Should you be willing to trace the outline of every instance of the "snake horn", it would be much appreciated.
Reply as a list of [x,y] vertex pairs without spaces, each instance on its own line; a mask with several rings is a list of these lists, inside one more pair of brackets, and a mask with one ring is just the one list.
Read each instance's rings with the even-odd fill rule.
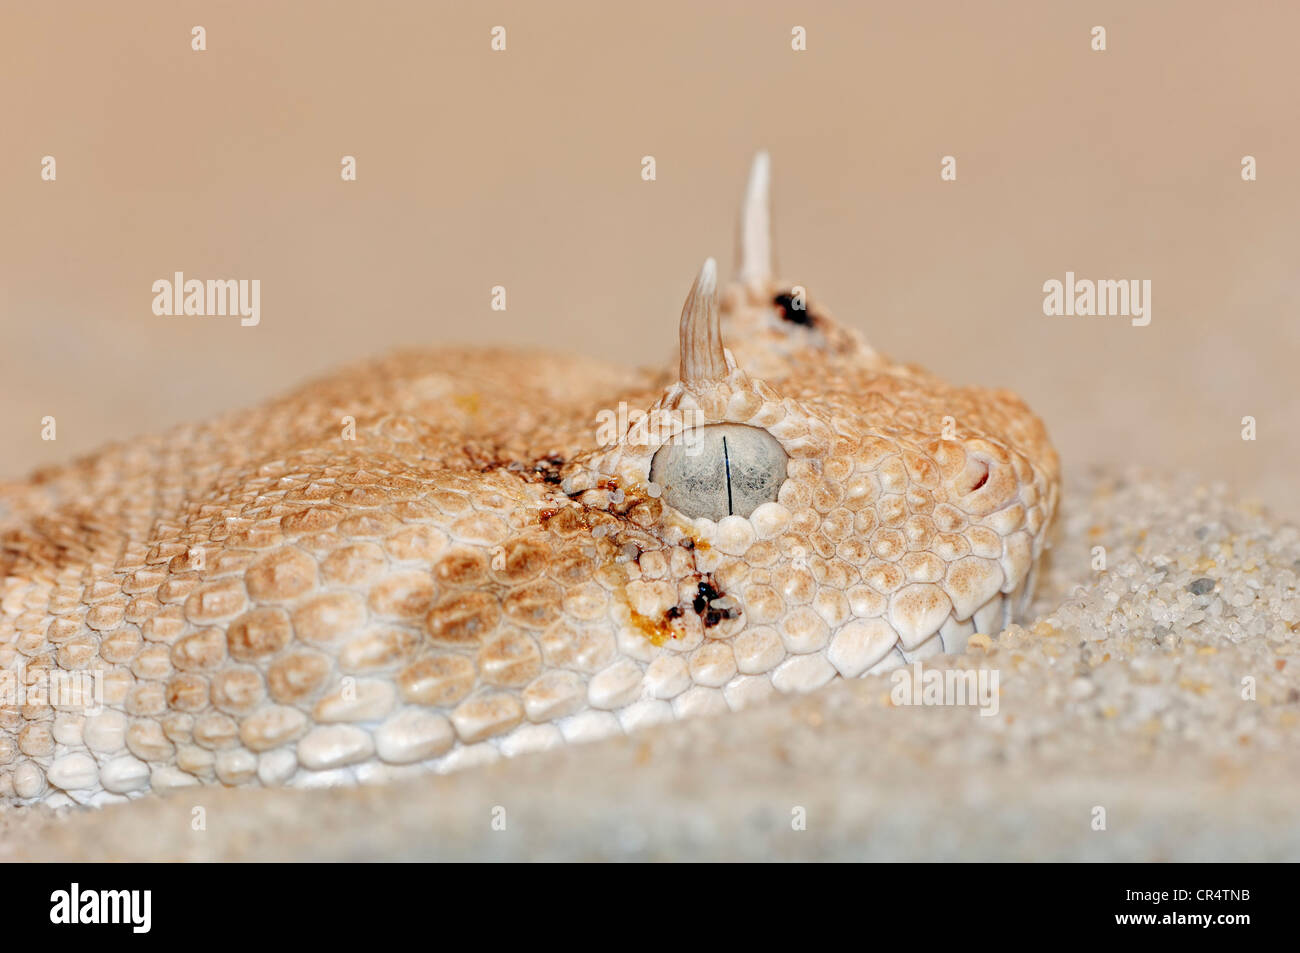
[[690,290],[683,308],[680,327],[680,379],[686,385],[724,379],[728,375],[728,370],[721,337],[717,299],[717,267],[714,258],[707,258]]
[[741,213],[739,241],[740,249],[740,265],[739,280],[744,283],[762,283],[770,280],[773,272],[773,262],[770,217],[770,160],[767,151],[759,151],[753,159]]

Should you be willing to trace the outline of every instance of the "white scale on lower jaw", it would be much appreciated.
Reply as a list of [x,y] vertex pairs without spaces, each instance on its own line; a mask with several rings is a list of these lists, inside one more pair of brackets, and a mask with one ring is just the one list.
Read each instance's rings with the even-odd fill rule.
[[950,615],[936,632],[911,649],[905,649],[900,639],[885,656],[865,670],[860,677],[865,677],[890,671],[903,665],[945,654],[959,654],[965,651],[970,637],[977,632],[991,636],[998,634],[1018,618],[1022,619],[1032,597],[1037,567],[1036,563],[1010,593],[997,593],[987,601],[968,619],[959,621]]
[[1014,603],[1013,594],[997,594],[990,599],[967,620],[958,621],[950,615],[938,631],[911,649],[904,648],[900,639],[885,656],[862,673],[862,677],[884,673],[907,664],[945,654],[959,654],[965,651],[969,638],[977,632],[990,635],[997,634],[1009,623],[1008,610]]

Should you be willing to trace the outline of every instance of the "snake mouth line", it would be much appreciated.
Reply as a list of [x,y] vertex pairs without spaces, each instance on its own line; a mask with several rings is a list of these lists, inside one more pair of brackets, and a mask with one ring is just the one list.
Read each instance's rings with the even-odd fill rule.
[[1037,567],[1035,563],[1012,591],[993,595],[965,620],[958,620],[953,613],[934,631],[908,642],[884,622],[879,626],[876,637],[838,651],[834,641],[828,649],[828,659],[842,677],[864,677],[888,672],[913,662],[945,654],[960,654],[966,651],[970,638],[977,633],[991,636],[999,633],[1014,621],[1023,618],[1032,598]]
[[1015,607],[1016,593],[1004,594],[999,593],[986,602],[970,619],[959,621],[950,616],[936,632],[911,648],[906,648],[900,639],[883,658],[868,669],[863,675],[885,672],[915,661],[943,654],[960,654],[966,650],[970,637],[975,634],[995,635],[1022,615],[1022,608]]

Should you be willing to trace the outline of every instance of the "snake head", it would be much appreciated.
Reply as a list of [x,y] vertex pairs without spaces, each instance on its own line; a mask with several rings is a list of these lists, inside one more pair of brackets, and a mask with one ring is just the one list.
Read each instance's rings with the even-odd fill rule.
[[[951,386],[917,367],[892,364],[821,313],[811,324],[792,322],[762,301],[779,284],[755,263],[769,246],[744,229],[741,277],[718,301],[716,264],[707,260],[688,294],[680,324],[680,376],[647,411],[648,428],[631,428],[616,445],[587,459],[586,502],[599,506],[611,498],[592,487],[618,485],[619,507],[638,506],[636,557],[627,567],[628,618],[667,626],[684,651],[696,644],[720,668],[768,678],[779,689],[804,690],[838,675],[851,678],[942,652],[960,651],[974,632],[995,633],[1026,609],[1057,499],[1058,461],[1040,421],[1011,391]],[[766,181],[766,160],[761,156],[750,184]]]

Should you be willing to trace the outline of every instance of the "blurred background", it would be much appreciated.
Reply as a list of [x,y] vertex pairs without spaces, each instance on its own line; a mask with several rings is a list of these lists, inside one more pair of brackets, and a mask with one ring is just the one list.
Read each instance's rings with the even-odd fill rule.
[[[1300,6],[1268,3],[694,3],[677,0],[615,7],[597,2],[392,3],[135,2],[127,6],[96,2],[5,3],[0,14],[0,478],[13,478],[113,441],[255,403],[336,366],[397,347],[463,342],[574,351],[630,364],[673,359],[680,303],[702,258],[714,254],[731,275],[737,206],[753,151],[772,152],[778,268],[883,351],[961,383],[1012,386],[1043,416],[1068,468],[1133,462],[1224,479],[1294,518],[1300,386],[1296,386],[1300,132],[1295,44]],[[261,324],[245,328],[236,317],[155,317],[151,284],[179,270],[188,277],[261,279]],[[1042,284],[1069,271],[1082,278],[1151,279],[1152,324],[1135,329],[1125,317],[1044,317]],[[490,310],[491,286],[507,287],[508,311]],[[942,156],[957,157],[957,181],[940,181]],[[356,156],[357,181],[340,180],[342,156]],[[1256,157],[1259,181],[1242,181],[1242,156]],[[45,415],[57,417],[57,442],[39,439]],[[1257,418],[1258,440],[1240,439],[1244,415]],[[490,30],[505,26],[507,50],[492,52]],[[1093,26],[1106,27],[1107,51],[1091,50]],[[44,155],[56,158],[57,181],[41,181]],[[644,155],[656,157],[656,181],[641,180]],[[807,50],[791,50],[792,27],[806,29]],[[206,51],[191,50],[193,26],[206,29]]]

